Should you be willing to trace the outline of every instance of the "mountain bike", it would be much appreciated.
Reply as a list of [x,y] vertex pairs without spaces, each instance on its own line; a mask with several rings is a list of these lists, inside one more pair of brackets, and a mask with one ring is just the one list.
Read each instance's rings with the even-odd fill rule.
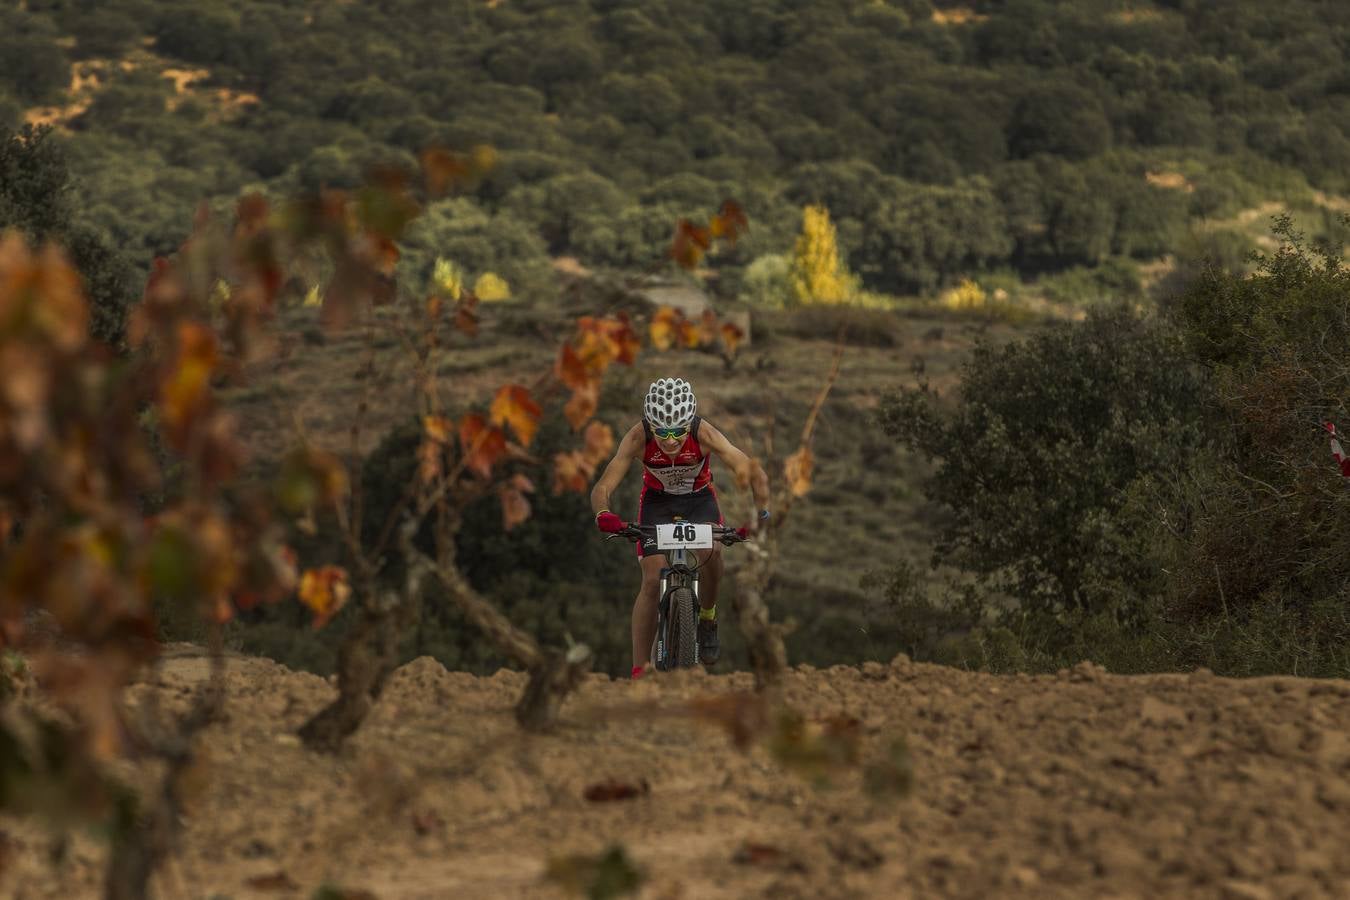
[[677,521],[671,524],[651,525],[630,524],[615,535],[635,542],[651,537],[655,538],[657,551],[665,555],[667,565],[661,569],[658,593],[658,622],[650,656],[655,668],[661,672],[698,665],[697,625],[699,612],[698,577],[699,562],[694,550],[711,549],[715,540],[727,546],[746,540],[736,529],[721,525]]

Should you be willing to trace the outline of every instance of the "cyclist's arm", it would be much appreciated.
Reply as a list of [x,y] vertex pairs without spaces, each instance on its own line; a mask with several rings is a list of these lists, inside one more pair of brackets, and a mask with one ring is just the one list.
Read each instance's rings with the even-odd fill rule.
[[618,449],[594,486],[591,493],[591,503],[594,514],[598,516],[601,512],[610,510],[610,496],[624,477],[633,459],[637,458],[643,449],[644,441],[643,429],[640,424],[632,427],[621,440]]
[[716,454],[734,473],[738,485],[749,484],[757,509],[761,511],[769,511],[770,493],[769,484],[767,475],[760,464],[731,443],[718,429],[705,421],[701,424],[699,436],[700,443]]

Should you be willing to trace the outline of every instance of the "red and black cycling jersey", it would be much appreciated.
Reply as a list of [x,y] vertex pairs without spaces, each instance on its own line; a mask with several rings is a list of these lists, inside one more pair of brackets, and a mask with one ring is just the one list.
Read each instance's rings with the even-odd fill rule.
[[694,416],[683,443],[673,455],[666,454],[660,447],[649,424],[643,419],[645,443],[642,455],[644,488],[670,494],[687,494],[702,490],[711,484],[712,478],[709,453],[699,444],[700,417]]

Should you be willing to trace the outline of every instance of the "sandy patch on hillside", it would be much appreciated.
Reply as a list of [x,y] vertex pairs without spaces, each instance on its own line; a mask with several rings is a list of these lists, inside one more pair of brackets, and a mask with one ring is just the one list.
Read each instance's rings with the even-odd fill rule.
[[[205,733],[210,780],[187,817],[182,851],[157,883],[156,897],[308,897],[323,882],[368,890],[383,900],[450,897],[508,898],[565,896],[542,876],[552,854],[598,853],[618,841],[649,877],[641,898],[848,897],[1232,897],[1350,897],[1350,859],[1343,851],[1350,814],[1350,682],[1279,678],[1233,681],[1206,674],[1114,677],[1086,664],[1056,677],[995,677],[906,662],[792,672],[787,699],[813,718],[844,712],[862,721],[865,759],[898,735],[909,740],[917,786],[907,799],[876,800],[849,774],[830,789],[813,789],[758,748],[742,755],[716,729],[673,721],[582,724],[585,709],[637,699],[666,700],[746,688],[746,674],[653,678],[636,684],[595,676],[584,685],[556,736],[525,738],[514,728],[509,711],[523,684],[518,672],[477,679],[422,657],[398,671],[376,713],[339,759],[311,755],[290,735],[333,694],[327,681],[256,658],[231,662],[228,720]],[[0,892],[15,898],[96,897],[103,850],[82,837],[60,870],[45,862],[46,840],[28,825],[2,822],[12,852]],[[133,688],[133,699],[155,689],[171,705],[206,675],[203,660],[170,658],[154,685]],[[610,778],[651,787],[645,796],[605,804],[584,800],[586,787]]]

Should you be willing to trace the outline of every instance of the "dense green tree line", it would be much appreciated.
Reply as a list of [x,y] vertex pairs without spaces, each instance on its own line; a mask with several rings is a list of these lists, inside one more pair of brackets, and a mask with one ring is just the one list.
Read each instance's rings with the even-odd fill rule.
[[[209,69],[208,86],[248,92],[259,99],[225,116],[206,95],[170,104],[170,85],[154,71],[105,69],[94,103],[73,121],[72,151],[88,216],[139,262],[175,247],[199,196],[230,195],[249,184],[289,188],[354,184],[371,162],[407,160],[426,144],[492,143],[502,150],[502,165],[471,197],[511,251],[518,221],[529,222],[543,241],[533,252],[577,255],[590,264],[624,266],[651,260],[668,234],[658,224],[736,194],[762,227],[748,244],[716,262],[736,269],[763,252],[784,252],[802,202],[827,202],[851,264],[871,289],[924,292],[965,271],[1012,267],[1026,274],[1156,255],[1196,216],[1221,217],[1303,178],[1324,189],[1344,190],[1350,167],[1350,27],[1334,0],[1123,3],[1044,0],[974,3],[966,24],[939,21],[927,0],[761,0],[735,4],[574,0],[488,4],[473,0],[393,0],[337,4],[289,0],[155,4],[139,0],[33,0],[0,7],[0,118],[61,97],[73,62],[139,53],[146,43],[175,64]],[[1147,184],[1144,173],[1172,163],[1190,175],[1191,192]]]

